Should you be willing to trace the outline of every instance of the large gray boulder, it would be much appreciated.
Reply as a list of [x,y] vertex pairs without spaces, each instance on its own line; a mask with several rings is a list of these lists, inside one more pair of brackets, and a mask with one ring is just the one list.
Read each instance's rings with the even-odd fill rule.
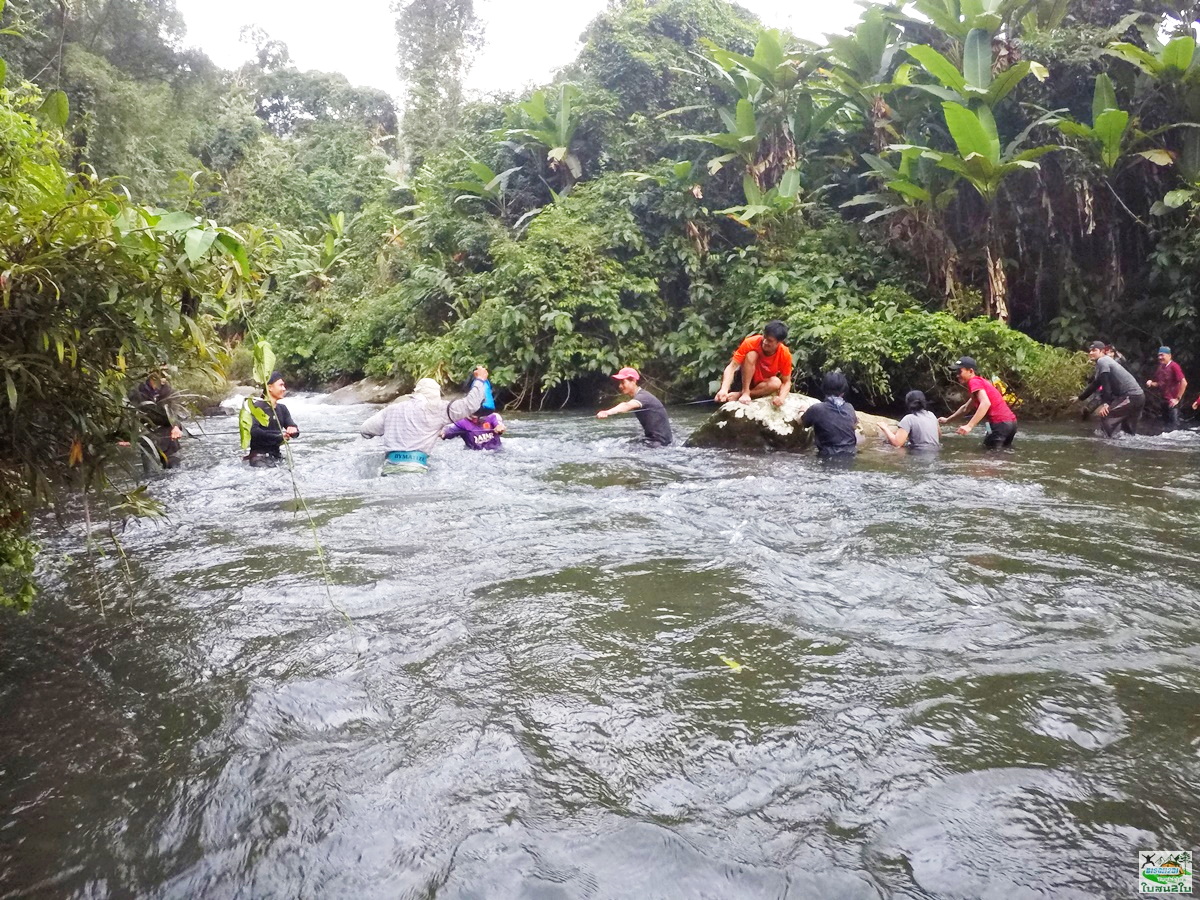
[[390,403],[405,393],[405,385],[397,380],[386,380],[374,378],[366,378],[330,393],[324,399],[324,403],[334,405],[379,404],[386,404]]
[[[802,451],[812,446],[812,429],[800,425],[800,418],[808,407],[820,401],[812,397],[794,393],[789,395],[782,407],[776,407],[770,398],[759,398],[748,404],[732,401],[722,404],[705,423],[692,434],[686,442],[687,446],[710,448]],[[881,422],[898,428],[898,423],[893,419],[857,412],[860,441],[883,439],[883,433],[879,426]]]

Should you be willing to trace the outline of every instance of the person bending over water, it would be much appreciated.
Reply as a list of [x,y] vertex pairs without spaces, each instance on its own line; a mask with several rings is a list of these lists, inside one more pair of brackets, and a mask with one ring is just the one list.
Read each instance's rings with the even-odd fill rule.
[[485,397],[488,375],[487,369],[479,365],[474,371],[471,388],[465,397],[448,403],[442,400],[440,386],[434,379],[424,378],[417,382],[411,395],[401,398],[369,418],[359,429],[364,438],[382,436],[385,455],[381,475],[428,471],[428,454],[440,439],[444,428],[480,408]]
[[969,395],[967,401],[954,413],[938,419],[939,424],[945,424],[966,413],[968,409],[975,407],[975,413],[967,423],[957,429],[957,434],[968,435],[980,421],[986,418],[988,424],[983,446],[989,449],[1010,447],[1017,431],[1017,418],[994,385],[977,374],[977,364],[973,358],[964,356],[951,368],[957,371],[957,379],[967,388]]
[[244,459],[253,467],[275,467],[282,458],[281,448],[284,443],[299,436],[299,430],[286,406],[281,401],[288,391],[282,374],[277,371],[271,374],[263,398],[250,401],[256,409],[265,414],[266,423],[260,422],[257,416],[247,410],[250,420],[248,455]]
[[848,389],[848,382],[843,374],[837,371],[825,373],[822,383],[822,392],[825,398],[823,402],[811,405],[801,416],[801,425],[812,427],[819,456],[826,457],[851,455],[857,453],[857,415],[853,407],[843,399]]
[[903,447],[907,443],[913,450],[940,450],[940,427],[937,417],[927,409],[927,401],[923,392],[915,390],[907,393],[905,400],[907,414],[900,420],[898,429],[893,429],[884,422],[878,423],[893,447]]
[[658,398],[639,386],[640,376],[637,370],[631,367],[625,367],[611,377],[618,381],[618,390],[630,399],[597,413],[597,418],[604,419],[614,414],[632,412],[638,419],[644,432],[643,444],[650,447],[664,447],[672,444],[672,433],[670,423],[664,406]]
[[1095,370],[1092,378],[1077,399],[1084,402],[1094,392],[1100,391],[1103,401],[1094,411],[1101,419],[1101,428],[1105,436],[1112,438],[1120,429],[1130,434],[1135,434],[1145,404],[1145,395],[1136,378],[1112,358],[1105,353],[1105,345],[1097,340],[1089,345],[1088,354],[1095,364]]
[[500,415],[486,404],[473,414],[457,421],[443,430],[442,440],[460,436],[469,450],[498,451],[502,449],[501,435],[506,431],[506,427]]
[[[788,337],[788,327],[780,321],[767,322],[761,335],[755,334],[745,338],[734,353],[723,373],[721,386],[714,399],[722,403],[736,398],[739,402],[748,403],[753,399],[775,394],[771,401],[778,407],[782,406],[790,390],[793,364],[789,349],[783,343]],[[741,372],[740,393],[731,391],[734,377]]]

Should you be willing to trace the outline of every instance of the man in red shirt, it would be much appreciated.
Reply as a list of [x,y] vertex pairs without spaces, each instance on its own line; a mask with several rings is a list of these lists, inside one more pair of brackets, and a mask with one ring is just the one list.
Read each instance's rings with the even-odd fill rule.
[[967,388],[969,395],[967,401],[951,415],[939,418],[939,423],[946,424],[974,407],[974,414],[967,424],[958,428],[957,433],[964,435],[969,434],[980,421],[986,418],[988,425],[984,440],[985,448],[1010,447],[1017,431],[1017,418],[995,386],[989,381],[977,375],[977,363],[973,358],[964,356],[951,367],[957,371],[958,380]]
[[[788,331],[786,324],[776,320],[767,323],[762,334],[752,334],[741,342],[724,371],[720,389],[715,396],[716,401],[722,403],[735,398],[747,404],[753,399],[775,394],[772,401],[776,407],[782,406],[790,390],[792,375],[792,359],[789,349],[782,343],[787,339]],[[731,389],[735,376],[741,372],[741,391],[735,394]]]
[[1164,431],[1171,431],[1179,429],[1179,406],[1186,391],[1187,381],[1179,364],[1173,361],[1170,347],[1163,346],[1158,349],[1158,366],[1153,378],[1146,382],[1147,386],[1158,390],[1164,401],[1163,413]]

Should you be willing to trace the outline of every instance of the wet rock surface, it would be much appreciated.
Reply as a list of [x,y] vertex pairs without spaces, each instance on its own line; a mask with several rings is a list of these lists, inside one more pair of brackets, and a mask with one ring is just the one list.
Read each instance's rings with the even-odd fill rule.
[[[722,404],[705,423],[689,437],[685,446],[709,448],[802,451],[812,446],[812,430],[800,425],[800,418],[809,407],[821,401],[807,395],[790,394],[782,407],[776,407],[770,398],[760,398],[748,404],[732,401]],[[897,428],[899,423],[890,418],[857,412],[860,440],[882,439],[883,433],[878,424],[884,423]]]

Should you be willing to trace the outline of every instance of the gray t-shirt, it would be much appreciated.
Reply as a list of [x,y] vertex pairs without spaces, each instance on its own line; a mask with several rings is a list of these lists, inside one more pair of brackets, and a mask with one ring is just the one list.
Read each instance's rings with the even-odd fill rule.
[[908,414],[900,420],[899,427],[908,432],[908,441],[913,449],[940,449],[940,426],[936,416],[927,410],[922,410],[917,412]]
[[1107,403],[1112,403],[1122,397],[1143,395],[1143,391],[1136,378],[1127,370],[1112,358],[1105,356],[1101,356],[1095,360],[1095,370],[1092,378],[1079,399],[1085,399],[1099,388],[1103,388],[1102,400]]

